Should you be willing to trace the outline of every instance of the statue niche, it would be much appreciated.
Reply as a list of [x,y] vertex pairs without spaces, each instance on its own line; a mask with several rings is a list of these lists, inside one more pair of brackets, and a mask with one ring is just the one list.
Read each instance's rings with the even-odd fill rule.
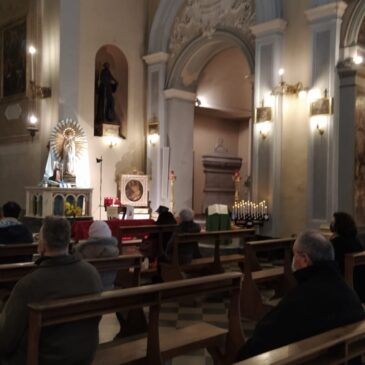
[[95,94],[94,127],[94,136],[101,136],[109,135],[110,131],[117,131],[117,135],[126,139],[127,129],[128,86],[128,66],[127,61],[123,53],[118,47],[111,45],[104,45],[97,52],[95,60]]

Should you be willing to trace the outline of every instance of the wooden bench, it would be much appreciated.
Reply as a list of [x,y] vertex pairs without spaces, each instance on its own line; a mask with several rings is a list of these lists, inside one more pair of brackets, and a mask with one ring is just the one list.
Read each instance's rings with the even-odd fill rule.
[[[87,261],[91,263],[99,272],[118,271],[124,269],[133,268],[136,278],[136,284],[139,285],[139,276],[141,261],[142,256],[138,254],[132,255],[123,255],[115,257],[105,258],[88,259]],[[15,283],[25,275],[37,269],[39,267],[33,262],[26,262],[22,263],[0,264],[0,283]]]
[[[234,238],[245,239],[255,234],[255,229],[238,229],[240,230],[214,231],[194,233],[184,233],[175,235],[173,243],[171,263],[161,263],[161,274],[164,281],[169,281],[182,279],[185,277],[184,273],[190,273],[203,270],[206,274],[210,274],[224,272],[223,264],[237,263],[242,272],[245,260],[245,256],[239,253],[227,255],[221,255],[221,242],[227,240]],[[211,257],[206,257],[194,259],[189,264],[179,264],[179,247],[182,245],[192,243],[192,242],[207,243],[214,244],[214,255]]]
[[[218,347],[225,343],[225,349],[224,353],[230,356],[230,363],[236,357],[238,349],[242,346],[244,341],[242,333],[239,309],[239,303],[241,280],[241,273],[225,273],[206,277],[183,280],[178,282],[158,284],[128,289],[123,289],[103,292],[99,294],[83,296],[29,305],[28,344],[27,365],[38,365],[39,340],[42,328],[99,316],[107,313],[111,313],[130,308],[149,306],[149,324],[147,338],[139,339],[120,344],[116,341],[99,346],[93,364],[98,365],[137,364],[162,365],[165,360],[197,349],[206,348],[215,356],[220,352]],[[215,292],[229,292],[230,300],[228,319],[228,330],[203,322],[178,329],[172,328],[165,332],[159,329],[159,311],[162,303],[171,301],[175,302],[184,297],[189,296],[194,297]]]
[[361,252],[348,254],[345,255],[344,268],[344,272],[345,280],[350,287],[354,289],[354,275],[355,267],[361,266],[365,266],[365,251]]
[[358,357],[365,353],[365,321],[361,321],[356,323],[337,328],[309,338],[269,351],[240,362],[235,363],[234,365],[324,365],[347,364],[349,360]]
[[[291,268],[292,246],[296,238],[287,238],[273,239],[257,241],[248,241],[245,245],[245,252],[244,279],[242,284],[241,303],[241,313],[243,317],[258,320],[269,311],[272,307],[263,303],[258,284],[279,279],[282,281],[281,285],[275,289],[287,290],[295,285],[295,280],[292,275]],[[257,252],[272,251],[274,250],[284,250],[284,266],[280,266],[263,269],[257,266]]]
[[[133,226],[119,226],[118,240],[121,254],[123,253],[123,249],[129,246],[134,246],[139,244],[145,236],[149,236],[151,234],[158,234],[158,240],[159,248],[160,252],[163,252],[163,233],[173,233],[178,227],[175,223],[170,225],[155,225]],[[130,237],[137,238],[137,240],[133,239],[131,242]],[[124,239],[128,236],[128,240]]]
[[10,259],[18,257],[32,257],[32,255],[37,253],[38,244],[36,241],[35,243],[31,243],[11,244],[0,244],[0,264],[2,260]]

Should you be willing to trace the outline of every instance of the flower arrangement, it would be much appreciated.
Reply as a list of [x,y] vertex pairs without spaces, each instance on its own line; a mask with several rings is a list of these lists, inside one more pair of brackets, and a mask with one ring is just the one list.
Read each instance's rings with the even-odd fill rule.
[[80,216],[82,215],[82,211],[81,207],[78,206],[69,202],[65,202],[65,215],[68,216]]

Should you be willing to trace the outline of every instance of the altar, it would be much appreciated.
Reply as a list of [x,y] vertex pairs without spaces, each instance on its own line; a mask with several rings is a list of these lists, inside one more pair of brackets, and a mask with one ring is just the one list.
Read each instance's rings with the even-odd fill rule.
[[26,187],[26,210],[25,217],[30,218],[43,218],[50,215],[57,216],[79,218],[92,218],[92,188],[72,188],[50,187]]

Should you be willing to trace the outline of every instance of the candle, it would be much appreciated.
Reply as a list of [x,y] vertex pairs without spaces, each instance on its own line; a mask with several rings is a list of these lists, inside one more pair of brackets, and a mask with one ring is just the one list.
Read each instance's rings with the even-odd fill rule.
[[34,59],[36,51],[36,48],[34,46],[30,46],[29,49],[29,51],[31,59],[31,73],[30,77],[31,81],[35,81],[35,68]]

